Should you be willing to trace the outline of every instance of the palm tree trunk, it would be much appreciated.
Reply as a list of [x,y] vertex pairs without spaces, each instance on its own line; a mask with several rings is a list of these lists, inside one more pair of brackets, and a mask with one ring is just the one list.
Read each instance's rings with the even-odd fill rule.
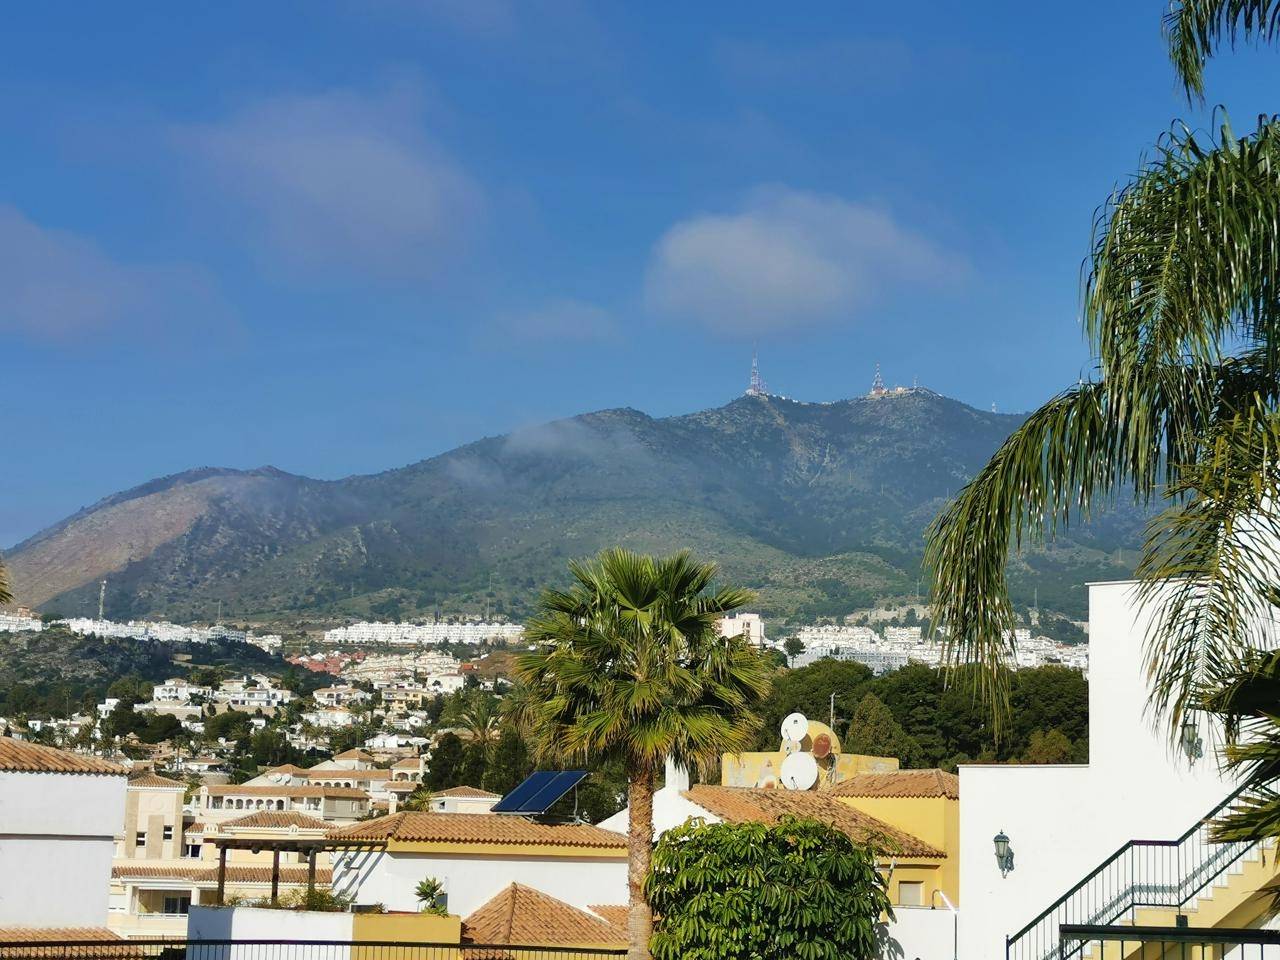
[[628,838],[628,889],[629,893],[628,912],[628,960],[650,960],[649,943],[653,925],[651,908],[644,890],[645,881],[649,872],[652,854],[653,826],[654,773],[652,769],[634,772],[629,781],[628,792],[629,815]]

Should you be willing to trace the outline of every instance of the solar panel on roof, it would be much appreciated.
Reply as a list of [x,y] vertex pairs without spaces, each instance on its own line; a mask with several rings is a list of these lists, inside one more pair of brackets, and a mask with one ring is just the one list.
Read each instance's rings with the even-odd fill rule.
[[500,814],[537,815],[542,814],[581,782],[588,775],[586,771],[536,771],[495,805],[491,812]]

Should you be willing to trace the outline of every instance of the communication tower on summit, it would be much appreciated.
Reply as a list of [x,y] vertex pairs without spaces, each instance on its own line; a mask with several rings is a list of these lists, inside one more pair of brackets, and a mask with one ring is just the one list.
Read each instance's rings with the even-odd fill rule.
[[888,392],[884,383],[879,363],[877,363],[875,369],[875,373],[872,386],[870,392],[870,396],[882,396]]
[[767,388],[760,374],[758,364],[758,352],[753,349],[753,355],[749,385],[745,392],[746,396],[767,396]]

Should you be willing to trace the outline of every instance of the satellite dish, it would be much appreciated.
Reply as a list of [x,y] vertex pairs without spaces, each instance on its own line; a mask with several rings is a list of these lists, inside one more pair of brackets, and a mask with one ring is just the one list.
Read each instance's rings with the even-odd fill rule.
[[827,757],[831,754],[832,746],[831,738],[826,734],[820,734],[813,740],[813,755],[819,759],[823,759]]
[[816,783],[818,776],[818,766],[812,754],[804,753],[796,753],[786,758],[782,764],[779,778],[782,785],[788,789],[795,790],[808,790]]
[[803,741],[808,734],[808,720],[804,715],[798,712],[793,712],[783,719],[781,726],[782,739],[798,742]]

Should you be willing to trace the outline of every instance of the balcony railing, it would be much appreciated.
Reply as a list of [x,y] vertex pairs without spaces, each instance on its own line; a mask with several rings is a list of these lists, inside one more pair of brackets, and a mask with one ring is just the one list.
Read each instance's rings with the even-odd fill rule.
[[1224,960],[1280,960],[1280,931],[1230,928],[1144,927],[1126,926],[1061,925],[1059,933],[1059,959],[1077,955],[1098,960]]
[[405,943],[385,941],[209,940],[198,941],[173,938],[90,941],[0,941],[0,960],[612,960],[626,956],[626,949],[615,948],[428,943]]

